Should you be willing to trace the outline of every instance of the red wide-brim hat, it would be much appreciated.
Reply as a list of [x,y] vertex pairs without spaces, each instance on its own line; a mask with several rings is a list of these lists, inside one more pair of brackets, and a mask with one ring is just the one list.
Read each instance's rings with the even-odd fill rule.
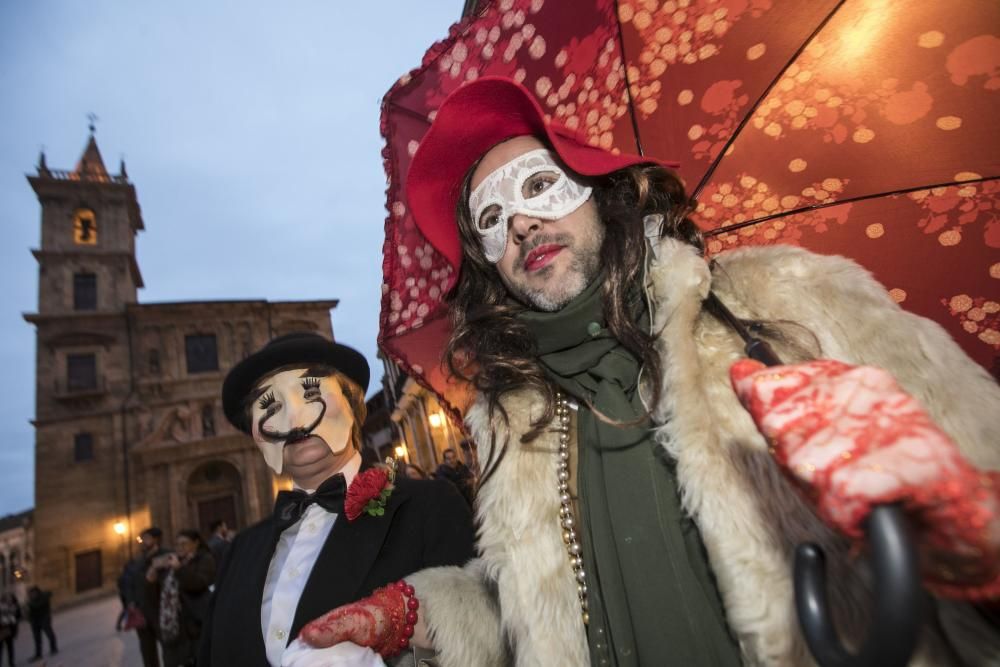
[[601,176],[638,163],[655,163],[674,168],[679,164],[630,154],[616,154],[588,144],[584,135],[551,120],[531,93],[515,81],[501,77],[483,77],[461,87],[448,96],[438,109],[434,120],[415,153],[406,179],[406,196],[412,216],[423,235],[457,272],[461,264],[462,251],[455,212],[462,183],[467,173],[486,152],[501,142],[521,135],[532,135],[551,145],[566,166],[582,176]]

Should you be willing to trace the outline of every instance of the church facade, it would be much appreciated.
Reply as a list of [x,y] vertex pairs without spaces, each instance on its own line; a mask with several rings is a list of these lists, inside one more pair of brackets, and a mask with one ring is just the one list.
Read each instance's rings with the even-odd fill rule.
[[56,605],[113,592],[125,561],[137,553],[136,537],[151,524],[161,528],[168,545],[180,529],[195,528],[207,535],[209,524],[221,518],[238,530],[258,521],[270,510],[276,491],[291,484],[269,472],[252,441],[227,423],[221,411],[220,386],[229,368],[273,337],[295,331],[311,331],[333,339],[330,312],[337,300],[272,302],[260,300],[139,304],[136,291],[144,285],[135,253],[135,238],[144,227],[136,191],[121,163],[118,175],[108,174],[93,135],[74,171],[49,169],[42,154],[35,175],[27,177],[41,204],[41,244],[33,253],[39,265],[38,311],[24,316],[36,329],[35,492],[33,582],[53,592]]

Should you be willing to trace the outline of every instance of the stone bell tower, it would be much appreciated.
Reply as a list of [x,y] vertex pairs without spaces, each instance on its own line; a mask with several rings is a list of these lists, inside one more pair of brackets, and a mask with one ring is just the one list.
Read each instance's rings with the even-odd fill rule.
[[111,589],[129,549],[121,522],[127,511],[126,458],[123,454],[124,406],[131,390],[126,306],[134,303],[142,280],[135,257],[135,238],[143,223],[134,186],[129,182],[123,161],[116,176],[108,174],[91,128],[85,149],[73,171],[50,169],[41,153],[36,174],[27,177],[41,204],[41,247],[31,250],[39,265],[38,311],[24,315],[36,328],[35,493],[36,556],[32,574],[37,584],[54,592],[57,601],[81,594],[98,594]]
[[37,175],[28,178],[42,205],[41,248],[32,252],[39,263],[39,315],[63,315],[72,313],[122,311],[126,303],[136,302],[136,289],[143,286],[135,255],[135,235],[144,228],[134,186],[129,182],[123,161],[116,176],[108,175],[93,133],[73,172],[48,169],[44,153],[40,156]]

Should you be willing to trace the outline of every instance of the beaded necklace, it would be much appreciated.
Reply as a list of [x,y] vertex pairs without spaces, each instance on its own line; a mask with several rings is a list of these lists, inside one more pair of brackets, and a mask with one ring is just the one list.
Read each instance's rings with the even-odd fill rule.
[[582,549],[577,532],[569,489],[570,473],[569,469],[570,459],[570,403],[561,392],[556,392],[556,416],[559,422],[556,429],[559,433],[557,475],[560,504],[559,514],[563,540],[566,545],[570,563],[577,585],[577,590],[584,624],[589,624],[586,578],[582,555]]

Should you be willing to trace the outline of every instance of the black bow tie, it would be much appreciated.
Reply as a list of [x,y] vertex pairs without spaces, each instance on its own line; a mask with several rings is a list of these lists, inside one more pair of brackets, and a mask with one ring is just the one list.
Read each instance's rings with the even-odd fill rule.
[[346,483],[343,474],[337,474],[324,481],[314,493],[310,494],[300,490],[280,491],[276,498],[274,512],[274,520],[280,532],[291,526],[299,520],[309,505],[315,503],[329,512],[342,514]]

